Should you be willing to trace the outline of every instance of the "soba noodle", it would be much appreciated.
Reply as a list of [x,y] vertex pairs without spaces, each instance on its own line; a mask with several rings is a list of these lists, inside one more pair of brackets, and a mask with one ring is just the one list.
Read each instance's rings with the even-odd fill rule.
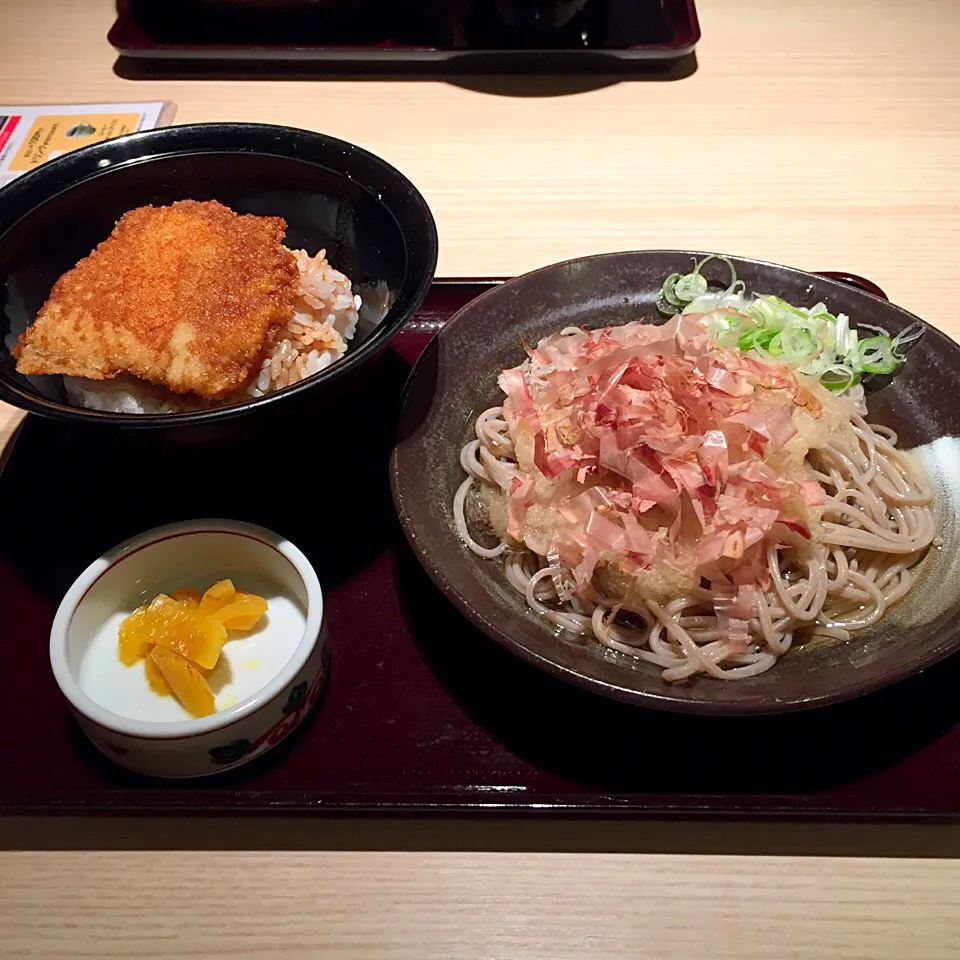
[[829,441],[809,452],[806,462],[826,497],[818,523],[811,528],[809,548],[802,557],[788,545],[769,543],[765,552],[770,586],[757,591],[745,648],[730,648],[717,612],[718,589],[707,581],[664,603],[649,596],[625,609],[623,596],[607,596],[595,577],[589,598],[559,599],[555,562],[508,537],[491,547],[478,542],[468,526],[466,501],[476,483],[486,490],[488,504],[502,501],[518,466],[514,441],[502,406],[490,407],[476,419],[475,437],[462,448],[459,461],[467,475],[454,496],[453,511],[457,531],[474,554],[487,559],[503,558],[506,581],[525,598],[529,608],[563,629],[593,638],[608,649],[660,666],[664,680],[678,681],[701,673],[724,681],[753,677],[771,668],[789,649],[800,631],[848,641],[851,632],[872,626],[912,587],[914,568],[935,538],[929,483],[908,456],[896,448],[897,438],[892,430],[868,424],[851,406],[850,429],[831,435]]

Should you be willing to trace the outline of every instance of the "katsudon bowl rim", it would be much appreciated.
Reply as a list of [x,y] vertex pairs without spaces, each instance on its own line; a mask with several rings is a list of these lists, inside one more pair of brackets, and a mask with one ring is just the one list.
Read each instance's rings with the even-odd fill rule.
[[[259,525],[222,518],[208,518],[175,522],[155,527],[133,536],[110,549],[88,565],[70,586],[57,609],[50,632],[49,657],[53,675],[62,694],[77,713],[103,729],[141,740],[179,740],[207,734],[229,726],[254,714],[275,700],[304,667],[318,644],[323,643],[321,634],[325,616],[324,595],[314,567],[304,553],[286,537]],[[96,583],[107,573],[133,554],[167,540],[204,534],[209,535],[238,535],[251,538],[280,554],[290,565],[302,584],[305,598],[303,632],[296,646],[277,674],[248,696],[231,706],[207,716],[173,721],[139,720],[126,717],[103,706],[84,691],[68,659],[70,630],[74,618]]]
[[[0,239],[35,210],[85,182],[108,177],[120,169],[168,158],[201,154],[240,154],[266,156],[303,162],[345,177],[383,206],[406,242],[414,239],[415,262],[407,284],[400,284],[398,298],[368,337],[323,370],[273,394],[200,410],[157,414],[133,414],[102,411],[52,400],[25,389],[0,374],[0,399],[25,410],[56,420],[140,430],[163,427],[191,426],[234,419],[345,376],[382,349],[423,302],[433,280],[438,257],[438,237],[435,219],[421,191],[399,170],[383,158],[355,144],[320,132],[285,125],[249,122],[216,121],[179,125],[134,132],[83,147],[42,164],[0,188]],[[343,155],[357,157],[391,179],[400,190],[394,203],[337,167],[291,148],[293,139],[343,151]],[[221,146],[195,141],[198,135],[230,133],[274,138],[273,144],[258,146],[241,144]],[[112,160],[111,156],[133,144],[169,144],[176,147]],[[409,230],[404,228],[395,210],[396,204],[411,205]],[[46,193],[39,201],[29,199],[38,190]]]

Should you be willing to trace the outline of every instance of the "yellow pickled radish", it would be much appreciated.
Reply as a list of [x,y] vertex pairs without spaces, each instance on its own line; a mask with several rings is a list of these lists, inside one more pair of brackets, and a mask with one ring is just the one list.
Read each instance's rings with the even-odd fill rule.
[[149,637],[156,645],[173,651],[207,669],[211,669],[216,666],[223,645],[227,640],[227,632],[223,624],[211,616],[203,615],[196,611],[190,611],[178,606],[173,610],[164,613],[164,620]]
[[151,645],[150,639],[130,628],[125,628],[121,624],[119,640],[119,659],[125,666],[130,667],[147,655]]
[[172,593],[171,597],[180,604],[188,609],[197,609],[201,601],[201,596],[199,592],[191,588],[180,588]]
[[215,703],[213,694],[206,680],[193,664],[169,650],[156,646],[150,653],[150,657],[177,698],[188,712],[197,717],[206,716],[215,713]]
[[119,658],[124,665],[129,667],[146,656],[152,642],[149,625],[156,617],[159,611],[168,608],[176,603],[166,594],[159,594],[149,603],[142,605],[122,621],[119,630]]
[[249,631],[255,627],[268,609],[267,601],[263,598],[256,595],[237,592],[234,601],[215,612],[212,616],[221,622],[227,630]]
[[236,591],[232,581],[225,579],[214,584],[202,596],[191,588],[180,588],[170,595],[160,594],[124,619],[119,627],[119,658],[128,667],[143,659],[148,686],[159,695],[173,694],[193,716],[205,716],[216,711],[213,695],[206,679],[218,665],[228,629],[246,631],[254,628],[268,609],[267,601],[261,597]]
[[213,584],[204,594],[199,605],[199,612],[209,614],[232,602],[237,592],[231,580],[226,579]]
[[170,695],[172,691],[156,662],[149,654],[144,661],[146,677],[151,690],[161,696]]
[[139,608],[122,622],[119,631],[121,660],[129,666],[148,652],[145,645],[154,644],[168,648],[208,669],[215,666],[227,637],[226,629],[221,622],[184,606],[165,595],[161,595],[147,606]]

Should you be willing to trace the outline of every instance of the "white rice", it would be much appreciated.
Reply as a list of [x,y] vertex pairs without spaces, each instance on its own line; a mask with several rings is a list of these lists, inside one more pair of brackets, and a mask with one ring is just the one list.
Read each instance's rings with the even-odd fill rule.
[[160,414],[184,412],[190,410],[201,409],[205,406],[199,398],[192,402],[165,389],[128,375],[121,375],[113,379],[101,381],[63,376],[62,380],[69,402],[75,406],[115,413],[136,414]]
[[99,381],[68,377],[62,377],[69,402],[77,406],[109,412],[136,414],[159,414],[192,411],[264,396],[312,376],[342,357],[356,332],[361,298],[353,293],[350,279],[327,263],[325,249],[312,258],[303,250],[293,251],[300,274],[300,293],[295,304],[293,317],[284,325],[272,331],[259,373],[237,392],[219,401],[179,395],[131,376],[120,376],[112,380]]

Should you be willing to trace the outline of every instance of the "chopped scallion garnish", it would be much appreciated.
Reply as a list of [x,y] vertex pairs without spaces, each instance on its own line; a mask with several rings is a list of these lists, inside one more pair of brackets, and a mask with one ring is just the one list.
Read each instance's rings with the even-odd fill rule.
[[[904,362],[906,350],[918,341],[925,329],[922,323],[912,324],[892,338],[885,329],[864,323],[859,325],[860,332],[868,335],[862,339],[845,314],[833,315],[822,302],[810,307],[797,307],[778,297],[770,295],[746,297],[733,265],[727,258],[711,256],[694,263],[694,269],[688,274],[672,273],[663,283],[657,304],[663,314],[689,313],[704,314],[704,326],[720,345],[754,353],[767,362],[779,363],[816,378],[831,391],[841,392],[860,383],[863,376],[892,374]],[[731,270],[731,282],[724,290],[713,290],[701,272],[704,265],[714,259],[724,262]]]

